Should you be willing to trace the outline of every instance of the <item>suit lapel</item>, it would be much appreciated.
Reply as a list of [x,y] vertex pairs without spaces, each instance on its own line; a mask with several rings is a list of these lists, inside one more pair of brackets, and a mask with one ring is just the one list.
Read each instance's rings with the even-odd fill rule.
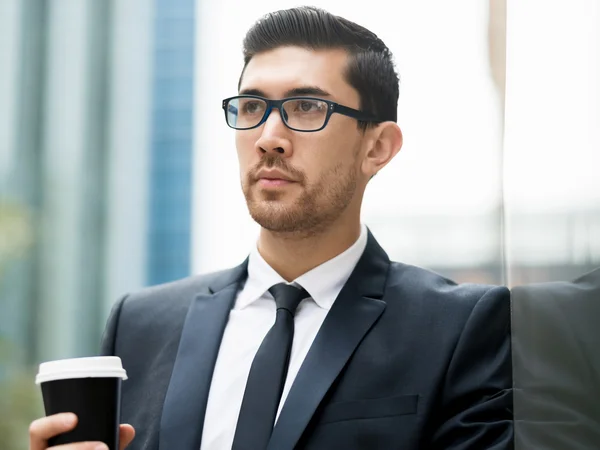
[[354,352],[356,348],[383,312],[386,304],[382,300],[387,273],[390,263],[388,258],[369,231],[367,247],[355,269],[329,312],[308,353],[293,384],[272,434],[267,450],[282,450],[293,449],[323,398]]
[[178,350],[164,404],[160,427],[160,442],[159,446],[161,450],[184,449],[199,449],[200,445],[208,395],[218,351],[224,330],[241,281],[246,278],[247,262],[225,273],[212,283],[208,293],[197,295],[190,305],[182,331]]

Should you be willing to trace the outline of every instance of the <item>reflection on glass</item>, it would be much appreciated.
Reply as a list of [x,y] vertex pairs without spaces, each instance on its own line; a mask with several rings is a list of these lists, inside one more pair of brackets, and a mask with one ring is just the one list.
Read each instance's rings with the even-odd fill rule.
[[569,282],[535,283],[512,288],[513,368],[515,387],[514,396],[516,445],[520,449],[594,449],[600,444],[600,409],[597,404],[600,393],[600,332],[598,326],[600,315],[600,268]]
[[[600,329],[597,325],[600,309],[600,181],[597,169],[600,165],[600,10],[597,1],[578,0],[573,2],[513,1],[508,4],[510,16],[507,40],[507,78],[505,140],[506,247],[508,280],[512,287],[513,359],[516,449],[591,449],[600,447],[600,411],[596,400],[600,393]],[[556,23],[561,23],[563,32],[557,33]],[[536,32],[531,34],[534,16]]]

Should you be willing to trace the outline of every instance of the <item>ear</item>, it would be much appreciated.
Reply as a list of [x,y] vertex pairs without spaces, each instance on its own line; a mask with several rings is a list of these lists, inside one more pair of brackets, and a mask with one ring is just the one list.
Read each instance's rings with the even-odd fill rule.
[[366,132],[373,135],[366,141],[368,146],[363,160],[361,169],[368,179],[369,179],[381,170],[384,166],[388,164],[392,159],[401,149],[403,142],[403,138],[401,130],[397,123],[389,121],[381,123],[376,127]]

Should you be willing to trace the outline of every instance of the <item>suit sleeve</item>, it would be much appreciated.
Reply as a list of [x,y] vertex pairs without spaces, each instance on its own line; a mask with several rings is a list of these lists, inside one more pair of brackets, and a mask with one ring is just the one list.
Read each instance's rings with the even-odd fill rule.
[[113,306],[102,336],[100,348],[100,356],[111,356],[115,355],[118,327],[122,308],[127,296],[124,296],[116,302]]
[[431,444],[426,448],[450,450],[485,449],[504,450],[513,449],[513,408],[510,321],[510,293],[506,287],[494,287],[486,292],[476,303],[458,340],[447,371],[443,389],[439,420],[433,431]]

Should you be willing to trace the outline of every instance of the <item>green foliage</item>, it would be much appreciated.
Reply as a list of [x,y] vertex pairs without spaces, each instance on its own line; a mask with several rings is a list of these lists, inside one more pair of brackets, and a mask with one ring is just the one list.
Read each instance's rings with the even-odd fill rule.
[[27,371],[23,371],[0,383],[0,440],[2,450],[28,450],[28,428],[31,421],[43,415],[43,411],[40,392],[34,384],[32,374]]
[[34,240],[34,234],[32,218],[30,213],[25,206],[15,202],[9,202],[0,198],[0,275],[7,264],[22,257],[31,246]]
[[[24,367],[17,347],[0,335],[0,450],[28,450],[28,428],[31,421],[43,415],[43,406],[39,387],[35,385],[34,380],[36,368]],[[23,205],[0,198],[0,300],[2,296],[2,282],[7,270],[12,263],[24,257],[33,244],[34,238],[33,221],[30,213]]]
[[15,367],[14,360],[14,351],[7,343],[0,338],[0,450],[28,450],[28,428],[31,421],[43,415],[43,405],[39,388],[34,382],[36,369],[31,368]]

